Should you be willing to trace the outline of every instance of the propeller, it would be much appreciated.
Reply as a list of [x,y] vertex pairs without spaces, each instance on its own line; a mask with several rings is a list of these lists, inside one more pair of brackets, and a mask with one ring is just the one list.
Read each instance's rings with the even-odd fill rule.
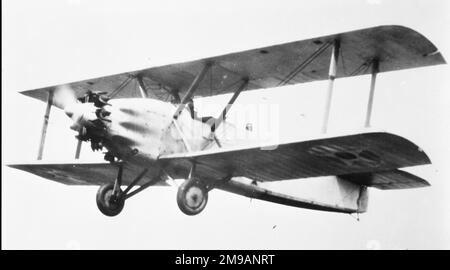
[[67,85],[65,85],[58,87],[54,92],[53,101],[54,105],[65,110],[65,108],[78,102],[76,95],[74,90],[72,89]]
[[65,114],[72,120],[72,125],[69,127],[79,133],[75,136],[78,140],[75,156],[76,159],[79,158],[82,141],[90,141],[92,150],[95,151],[103,149],[103,142],[101,136],[97,132],[104,129],[105,125],[105,122],[110,122],[108,117],[111,113],[104,107],[111,104],[107,102],[111,99],[106,96],[107,92],[94,91],[88,90],[82,97],[78,98],[75,91],[68,85],[63,85],[54,90],[53,95],[53,104],[58,107],[64,110]]
[[99,120],[97,119],[108,121],[105,117],[109,115],[110,113],[104,109],[104,105],[108,105],[109,98],[105,97],[106,92],[87,91],[83,97],[77,98],[75,91],[67,85],[65,85],[56,89],[54,93],[54,104],[58,107],[62,108],[67,116],[71,118],[73,122],[71,129],[79,131],[79,136],[83,136],[83,127],[94,125],[94,121]]

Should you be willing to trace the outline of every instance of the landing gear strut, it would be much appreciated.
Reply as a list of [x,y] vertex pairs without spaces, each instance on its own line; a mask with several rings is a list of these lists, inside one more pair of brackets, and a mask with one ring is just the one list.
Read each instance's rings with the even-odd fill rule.
[[[97,193],[96,199],[99,210],[106,216],[116,216],[123,210],[125,201],[127,199],[161,180],[161,174],[160,174],[138,188],[130,192],[130,191],[144,176],[147,173],[148,169],[144,169],[128,186],[125,190],[121,190],[122,182],[123,165],[120,164],[117,178],[114,184],[110,183],[100,187]],[[188,179],[178,188],[177,197],[177,203],[181,211],[187,215],[196,215],[203,211],[208,201],[208,193],[212,186],[208,185],[203,181],[192,176],[195,169],[195,163],[191,169]]]
[[97,193],[96,199],[98,208],[104,215],[109,216],[115,216],[119,214],[122,210],[124,206],[125,200],[145,189],[150,186],[156,183],[161,179],[159,176],[152,179],[148,182],[142,185],[138,188],[130,192],[130,191],[144,176],[147,173],[148,169],[144,169],[131,183],[123,192],[121,188],[122,182],[122,178],[123,166],[124,165],[120,164],[117,178],[114,184],[109,183],[104,185],[100,187]]

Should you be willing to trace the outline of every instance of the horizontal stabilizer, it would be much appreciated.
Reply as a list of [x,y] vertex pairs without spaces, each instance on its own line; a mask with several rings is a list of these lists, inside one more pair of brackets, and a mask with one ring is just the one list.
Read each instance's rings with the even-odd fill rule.
[[405,189],[425,187],[430,185],[427,181],[417,176],[404,171],[398,170],[389,171],[370,173],[353,174],[341,176],[343,178],[354,183],[384,190]]
[[[110,183],[114,183],[117,176],[118,168],[117,164],[113,165],[107,162],[87,163],[51,163],[40,161],[26,164],[12,164],[7,166],[22,170],[50,180],[69,185],[101,185]],[[128,185],[143,169],[124,162],[123,176],[122,181],[124,185]],[[149,171],[140,181],[141,184],[150,181],[152,177]],[[164,186],[168,185],[163,181],[156,183],[157,186]]]

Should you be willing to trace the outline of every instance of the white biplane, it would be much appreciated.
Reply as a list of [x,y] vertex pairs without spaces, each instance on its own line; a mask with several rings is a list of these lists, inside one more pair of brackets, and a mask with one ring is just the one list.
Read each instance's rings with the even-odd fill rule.
[[[171,179],[187,179],[178,187],[177,200],[179,208],[187,215],[196,215],[205,208],[210,190],[219,189],[249,197],[301,208],[346,213],[362,213],[366,211],[368,198],[367,186],[382,189],[398,189],[424,187],[430,185],[424,180],[399,168],[428,164],[430,160],[420,148],[405,138],[390,133],[365,130],[363,132],[336,136],[327,135],[327,125],[334,79],[371,74],[371,80],[365,126],[369,128],[377,73],[446,63],[433,43],[415,31],[401,26],[388,26],[376,27],[261,48],[193,61],[157,67],[21,92],[25,95],[47,102],[38,156],[38,160],[30,163],[8,165],[51,180],[70,185],[99,185],[97,204],[101,212],[108,216],[116,216],[123,209],[125,200],[150,186],[167,185]],[[256,147],[222,147],[218,131],[232,105],[242,91],[279,87],[319,80],[329,80],[322,132],[313,139],[281,144],[273,148],[263,145]],[[64,110],[73,121],[71,128],[77,131],[78,146],[73,162],[50,163],[42,160],[47,123],[52,105]],[[318,177],[326,178],[321,189],[322,196],[308,198],[272,190],[264,184],[309,177],[300,181],[315,182]],[[217,117],[198,117],[192,101],[193,96],[205,97],[232,92],[229,103]],[[104,150],[105,162],[83,163],[79,159],[81,142],[90,142],[92,150]],[[207,130],[209,136],[199,136],[191,128]]]

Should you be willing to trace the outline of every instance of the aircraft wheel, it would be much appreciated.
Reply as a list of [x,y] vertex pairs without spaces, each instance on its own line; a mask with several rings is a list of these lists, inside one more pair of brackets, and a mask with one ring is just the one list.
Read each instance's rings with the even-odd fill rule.
[[195,215],[200,213],[205,207],[207,203],[208,197],[208,191],[205,185],[201,183],[198,179],[189,179],[182,184],[179,188],[177,194],[177,203],[181,211],[187,215]]
[[107,184],[100,187],[97,193],[96,199],[98,208],[104,215],[109,216],[115,216],[119,214],[122,210],[124,206],[124,200],[121,195],[121,194],[116,198],[115,198],[111,195],[113,195],[114,184]]

